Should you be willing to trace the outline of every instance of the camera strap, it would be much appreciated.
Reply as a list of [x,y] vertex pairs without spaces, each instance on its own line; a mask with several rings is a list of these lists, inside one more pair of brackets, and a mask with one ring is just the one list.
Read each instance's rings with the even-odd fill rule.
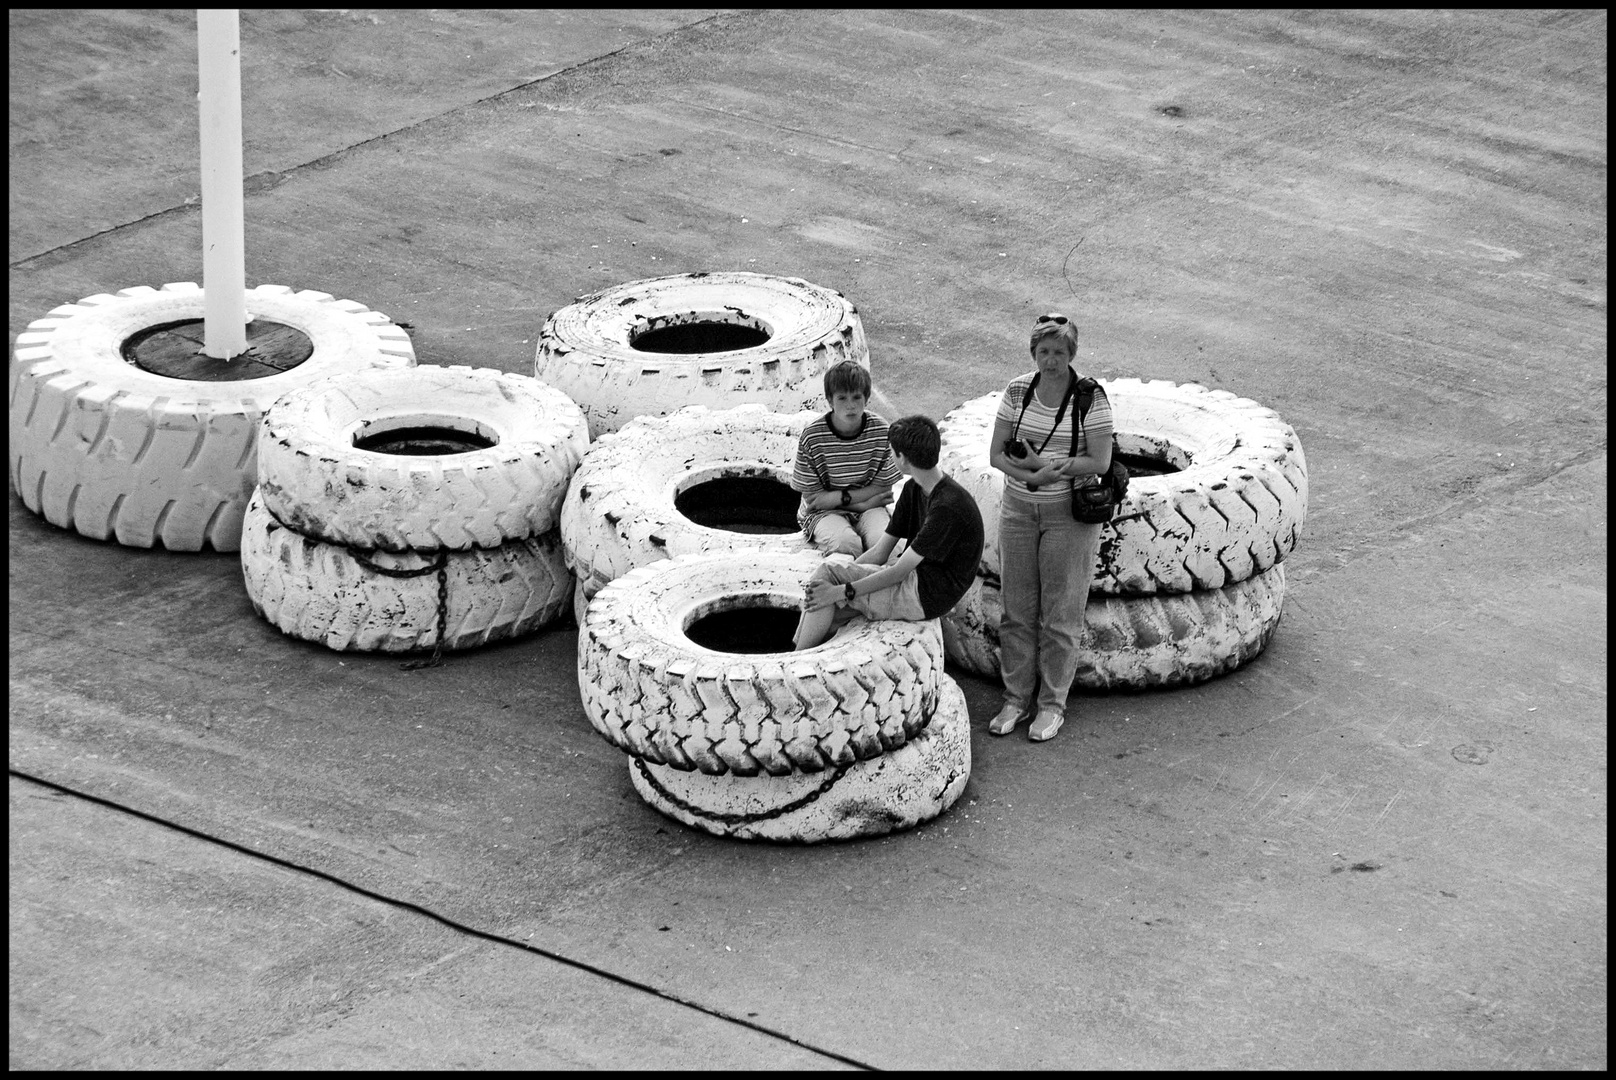
[[[1061,401],[1051,428],[1042,445],[1036,448],[1035,452],[1041,455],[1063,420],[1066,410],[1076,391],[1078,377],[1069,366],[1068,370],[1071,377],[1067,390]],[[1035,372],[1026,392],[1012,432],[1012,440],[1019,439],[1019,425],[1033,397],[1040,380],[1041,372]],[[1076,429],[1074,425],[1074,438],[1073,445],[1074,451],[1076,444]]]

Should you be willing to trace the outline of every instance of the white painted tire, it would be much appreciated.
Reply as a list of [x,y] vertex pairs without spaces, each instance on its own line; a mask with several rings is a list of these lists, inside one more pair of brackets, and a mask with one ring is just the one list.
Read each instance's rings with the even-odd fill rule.
[[[1251,400],[1193,384],[1118,379],[1103,383],[1113,409],[1115,430],[1120,451],[1165,460],[1181,469],[1173,474],[1132,477],[1127,498],[1112,521],[1103,526],[1093,593],[1132,596],[1216,589],[1252,576],[1281,562],[1296,547],[1307,512],[1306,460],[1297,433],[1274,412]],[[989,444],[1002,391],[966,402],[942,420],[942,467],[976,497],[988,534],[982,566],[989,576],[1000,572],[997,530],[1004,476],[988,464]]]
[[[264,415],[259,440],[258,485],[267,509],[282,523],[310,537],[360,548],[398,551],[492,547],[555,530],[568,484],[589,442],[581,409],[562,393],[525,375],[459,366],[422,366],[406,370],[358,372],[331,378],[286,394]],[[425,426],[494,439],[495,446],[462,453],[411,456],[358,449],[355,440]]]
[[[1085,626],[1073,687],[1096,692],[1145,690],[1192,685],[1231,672],[1258,656],[1267,646],[1281,619],[1285,579],[1283,565],[1276,565],[1249,578],[1215,590],[1123,597],[1091,594],[1085,613]],[[997,577],[979,577],[957,606],[942,621],[947,656],[963,669],[989,678],[1000,678],[999,623],[1002,607]]]
[[787,534],[742,533],[700,525],[683,514],[676,505],[677,496],[699,484],[728,477],[770,477],[788,486],[800,432],[820,414],[806,411],[793,414],[773,413],[760,404],[719,410],[694,405],[665,417],[643,417],[601,437],[586,453],[567,492],[559,519],[568,565],[577,577],[580,601],[584,605],[604,585],[638,567],[681,555],[755,551],[788,553],[814,550],[800,529]]
[[814,650],[743,654],[716,652],[690,641],[684,630],[704,616],[747,607],[798,608],[807,579],[822,560],[812,553],[683,556],[636,569],[604,587],[589,604],[578,637],[578,678],[586,715],[605,739],[632,755],[678,770],[747,776],[813,772],[879,756],[902,745],[923,726],[935,705],[944,659],[939,623],[855,619]]
[[[902,747],[875,758],[855,763],[831,784],[833,773],[746,777],[682,771],[636,759],[629,761],[631,782],[646,802],[665,816],[716,835],[739,839],[807,843],[876,836],[910,828],[944,813],[958,798],[968,783],[971,765],[969,718],[964,695],[955,681],[944,674],[931,723]],[[736,820],[770,813],[797,803],[803,803],[775,816],[753,820]]]
[[[431,649],[438,644],[438,579],[435,571],[408,578],[391,577],[362,565],[346,548],[314,539],[278,524],[255,494],[245,514],[241,551],[244,584],[254,610],[284,633],[340,651],[404,652]],[[567,613],[572,581],[561,554],[558,531],[552,531],[492,548],[446,553],[447,594],[444,651],[462,650],[530,634],[558,620]],[[373,553],[366,556],[374,564],[402,570],[433,565],[434,555]]]
[[[541,329],[533,374],[577,400],[587,416],[591,440],[640,416],[663,416],[692,404],[721,409],[756,402],[786,414],[824,406],[823,373],[836,363],[849,359],[869,368],[868,349],[859,313],[840,293],[803,280],[742,272],[684,274],[629,282],[581,298],[551,315]],[[695,354],[649,352],[634,348],[634,341],[649,332],[692,323],[718,323],[760,329],[771,336],[755,347]]]
[[144,329],[205,317],[203,291],[194,283],[170,283],[160,289],[138,286],[57,307],[18,336],[10,377],[10,476],[23,504],[53,524],[95,539],[148,548],[160,543],[171,551],[238,550],[244,511],[255,485],[257,427],[264,411],[283,393],[337,373],[413,366],[414,352],[408,334],[383,314],[321,292],[265,284],[245,291],[248,315],[294,327],[311,339],[313,353],[299,366],[261,379],[219,382],[167,378],[133,366],[121,356],[124,342]]

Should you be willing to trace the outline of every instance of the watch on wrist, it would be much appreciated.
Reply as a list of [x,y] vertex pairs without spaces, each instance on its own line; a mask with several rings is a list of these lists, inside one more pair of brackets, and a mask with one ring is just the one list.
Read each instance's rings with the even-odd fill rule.
[[841,506],[844,507],[850,506],[852,501],[851,488],[842,488]]
[[851,602],[855,599],[856,593],[852,582],[845,583],[844,591],[845,597],[847,602]]

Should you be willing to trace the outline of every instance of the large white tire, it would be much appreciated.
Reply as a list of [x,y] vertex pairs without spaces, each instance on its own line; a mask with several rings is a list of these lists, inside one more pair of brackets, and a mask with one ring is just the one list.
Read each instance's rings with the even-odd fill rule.
[[[663,416],[690,405],[726,408],[753,401],[787,413],[824,406],[823,375],[830,366],[849,359],[869,368],[868,349],[859,313],[840,293],[799,279],[742,272],[689,273],[629,282],[581,298],[551,315],[541,329],[535,357],[535,377],[566,392],[585,409],[591,439],[619,428],[637,416]],[[756,329],[768,334],[768,341],[751,347],[693,354],[641,351],[633,343],[649,332],[689,324],[719,324]]]
[[690,555],[640,568],[605,586],[589,604],[578,637],[578,678],[586,715],[605,739],[634,756],[678,770],[747,776],[813,772],[879,756],[900,746],[923,727],[936,703],[944,659],[939,623],[854,619],[829,640],[812,650],[745,654],[717,652],[694,643],[684,631],[701,617],[742,608],[798,609],[807,579],[822,560],[811,554]]
[[[267,509],[284,524],[308,536],[350,546],[394,551],[491,547],[555,530],[568,483],[589,443],[582,411],[564,394],[525,375],[459,366],[422,366],[406,370],[358,372],[331,378],[286,394],[264,415],[259,441],[258,486]],[[495,441],[493,446],[461,453],[416,456],[362,450],[354,444],[360,439],[420,428],[444,429]]]
[[54,524],[89,537],[141,548],[160,544],[171,550],[238,550],[244,511],[255,485],[258,423],[267,407],[285,392],[334,374],[414,365],[414,351],[407,333],[383,314],[321,292],[265,284],[245,291],[248,315],[291,326],[311,339],[313,353],[295,368],[257,380],[212,382],[169,378],[137,368],[122,357],[122,344],[144,329],[205,317],[203,291],[194,283],[170,283],[160,289],[138,286],[57,307],[18,336],[10,377],[10,481],[26,506]]
[[[1306,460],[1297,433],[1274,412],[1251,400],[1193,384],[1118,379],[1103,383],[1110,401],[1120,451],[1168,462],[1180,471],[1131,478],[1127,499],[1103,527],[1093,592],[1127,596],[1215,589],[1246,579],[1281,562],[1296,547],[1307,511]],[[1002,391],[964,403],[942,420],[942,466],[975,496],[988,532],[982,567],[990,576],[1000,571],[997,529],[1004,477],[987,461],[994,419]]]
[[748,777],[681,771],[635,758],[629,762],[632,783],[641,796],[659,812],[683,823],[723,837],[806,843],[881,835],[913,827],[944,812],[959,798],[969,780],[971,761],[969,719],[964,694],[954,680],[943,675],[937,705],[928,726],[903,746],[883,755],[848,766],[845,772]]
[[[1144,690],[1192,685],[1231,672],[1262,653],[1280,622],[1285,580],[1283,565],[1276,565],[1245,580],[1214,590],[1132,597],[1090,595],[1073,687],[1096,692]],[[1000,678],[999,622],[1002,609],[998,579],[979,577],[960,602],[942,621],[947,656],[967,671],[990,678]]]
[[[434,648],[438,643],[439,580],[436,571],[405,578],[386,575],[364,566],[346,548],[307,537],[276,522],[256,496],[245,514],[241,551],[244,584],[254,609],[284,633],[340,651],[404,652]],[[552,531],[492,548],[442,553],[447,578],[446,615],[442,647],[446,651],[467,649],[532,633],[556,621],[567,612],[572,583],[561,554],[558,532]],[[433,565],[436,556],[374,552],[364,556],[375,565],[410,570]]]
[[576,575],[581,606],[604,585],[638,567],[681,555],[755,551],[787,553],[813,550],[800,529],[784,534],[742,533],[701,525],[682,514],[675,503],[679,495],[697,485],[719,479],[767,477],[789,485],[797,442],[802,431],[818,414],[806,411],[793,414],[773,413],[760,404],[719,410],[694,405],[665,417],[643,417],[601,437],[586,453],[567,492],[559,520],[569,567]]

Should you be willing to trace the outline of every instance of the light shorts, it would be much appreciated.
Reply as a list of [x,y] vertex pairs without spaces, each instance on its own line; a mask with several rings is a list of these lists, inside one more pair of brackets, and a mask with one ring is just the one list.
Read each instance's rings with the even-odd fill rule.
[[[912,572],[896,585],[857,596],[852,602],[839,601],[842,607],[852,609],[874,620],[927,621],[918,596],[918,575]],[[859,563],[833,557],[824,560],[811,576],[811,580],[827,581],[842,585],[859,580],[884,568],[876,565]]]

